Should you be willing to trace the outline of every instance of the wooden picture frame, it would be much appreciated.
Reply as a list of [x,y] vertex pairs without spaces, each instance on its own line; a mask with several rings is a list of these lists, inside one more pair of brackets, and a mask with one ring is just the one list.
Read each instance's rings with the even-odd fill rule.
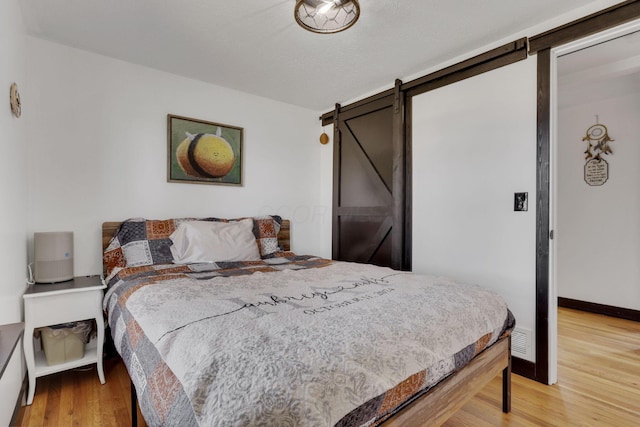
[[167,119],[167,182],[206,184],[242,185],[243,128],[212,122],[168,114]]

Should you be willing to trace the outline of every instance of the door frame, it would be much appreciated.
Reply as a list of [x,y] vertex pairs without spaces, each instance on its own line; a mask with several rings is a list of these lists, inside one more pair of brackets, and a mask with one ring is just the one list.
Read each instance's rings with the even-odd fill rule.
[[629,0],[548,31],[529,38],[529,55],[537,55],[538,68],[537,99],[537,190],[536,201],[537,205],[536,248],[536,360],[530,377],[544,384],[552,384],[557,381],[557,290],[555,282],[554,244],[550,234],[555,220],[555,182],[551,181],[554,176],[555,159],[552,149],[552,138],[555,138],[556,104],[552,97],[555,90],[552,85],[556,77],[551,68],[556,66],[551,51],[575,43],[613,31],[640,19],[640,0]]
[[560,167],[558,159],[558,129],[559,125],[558,112],[558,85],[557,64],[559,57],[602,43],[640,31],[640,20],[624,24],[552,49],[550,65],[551,76],[550,95],[550,174],[550,227],[554,232],[554,237],[551,241],[550,247],[549,278],[549,384],[557,382],[558,347],[557,312],[558,308],[557,253],[557,240],[562,231],[557,229],[558,201],[558,168]]

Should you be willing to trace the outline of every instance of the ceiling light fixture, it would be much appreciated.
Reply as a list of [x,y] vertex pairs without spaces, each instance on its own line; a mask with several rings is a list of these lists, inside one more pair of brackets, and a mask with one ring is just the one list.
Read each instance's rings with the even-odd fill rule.
[[303,28],[309,31],[317,33],[336,33],[347,29],[354,25],[360,15],[360,7],[357,0],[296,0],[294,15],[297,23]]

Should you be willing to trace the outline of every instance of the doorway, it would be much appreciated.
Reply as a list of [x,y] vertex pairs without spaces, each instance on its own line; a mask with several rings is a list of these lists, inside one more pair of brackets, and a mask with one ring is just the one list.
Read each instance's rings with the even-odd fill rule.
[[640,193],[636,185],[640,180],[637,164],[640,159],[640,149],[636,154],[637,120],[640,105],[632,95],[640,92],[640,22],[632,22],[562,46],[551,50],[551,153],[550,228],[555,233],[550,248],[549,321],[549,383],[557,382],[557,297],[601,303],[611,306],[640,305],[640,290],[621,287],[625,281],[637,285],[640,273],[634,260],[624,258],[640,254],[640,230],[635,213],[640,213]]

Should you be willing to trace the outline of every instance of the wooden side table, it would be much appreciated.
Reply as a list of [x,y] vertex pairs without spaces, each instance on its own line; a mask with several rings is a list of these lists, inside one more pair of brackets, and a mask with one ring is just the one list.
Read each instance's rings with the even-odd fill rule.
[[[36,385],[36,378],[42,376],[90,364],[97,363],[97,370],[101,384],[105,384],[102,356],[104,340],[104,324],[102,307],[103,291],[106,287],[99,276],[77,277],[69,281],[55,284],[40,284],[30,285],[23,296],[25,312],[24,351],[28,371],[29,385],[27,400],[27,405],[32,404]],[[33,333],[36,328],[58,324],[89,319],[95,319],[97,327],[97,338],[87,345],[83,358],[55,365],[48,366],[43,351],[34,351]]]

